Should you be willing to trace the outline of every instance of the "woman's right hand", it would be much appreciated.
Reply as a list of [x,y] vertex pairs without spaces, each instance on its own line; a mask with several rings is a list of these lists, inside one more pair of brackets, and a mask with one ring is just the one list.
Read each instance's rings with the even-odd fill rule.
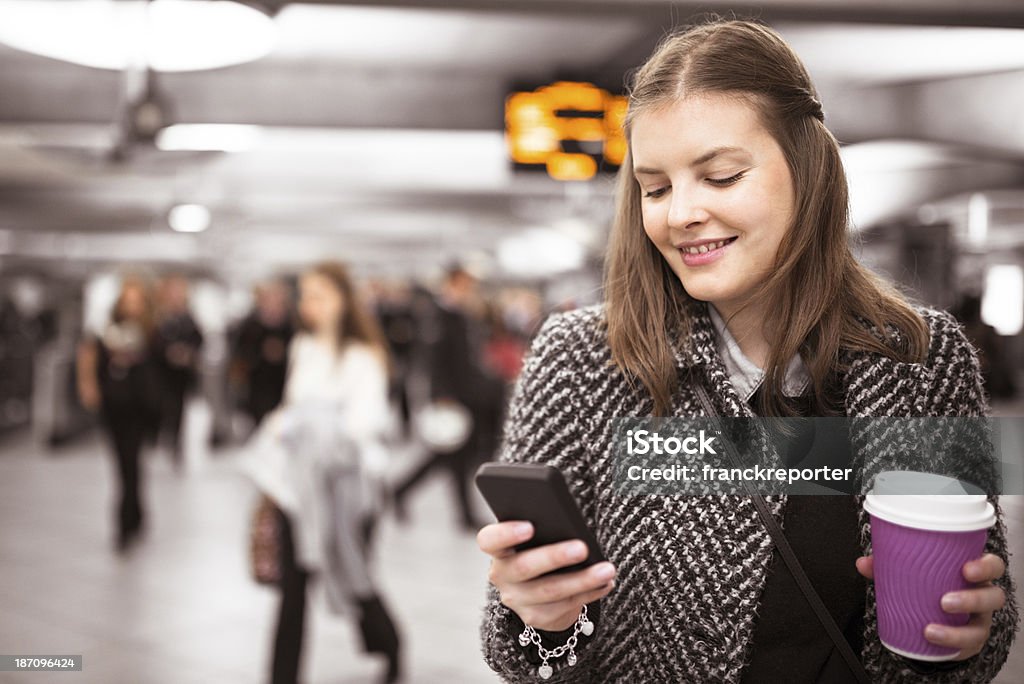
[[528,626],[547,631],[561,631],[569,628],[575,623],[583,606],[606,596],[614,586],[615,567],[609,562],[605,561],[574,572],[541,577],[552,570],[573,565],[585,559],[588,553],[586,543],[577,539],[517,552],[514,547],[533,537],[533,526],[528,522],[508,521],[487,525],[477,535],[478,547],[492,558],[488,579],[498,590],[501,602],[516,613]]
[[79,343],[76,355],[76,367],[78,396],[80,403],[86,410],[96,412],[100,407],[102,399],[97,378],[98,351],[95,342],[87,339]]
[[81,406],[88,411],[95,412],[99,410],[102,399],[100,393],[97,383],[88,381],[79,383],[78,390],[79,398]]

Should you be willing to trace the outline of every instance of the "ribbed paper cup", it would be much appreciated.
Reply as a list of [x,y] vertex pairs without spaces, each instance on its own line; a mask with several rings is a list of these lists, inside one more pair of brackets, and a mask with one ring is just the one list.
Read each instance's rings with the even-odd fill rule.
[[941,607],[941,598],[946,593],[973,587],[962,577],[963,564],[983,555],[989,527],[995,523],[994,509],[983,492],[973,485],[940,475],[910,471],[891,471],[878,474],[871,493],[865,497],[865,509],[870,515],[878,630],[881,643],[892,652],[918,660],[939,661],[955,658],[959,650],[935,645],[925,639],[924,628],[931,623],[962,627],[970,615],[946,613]]

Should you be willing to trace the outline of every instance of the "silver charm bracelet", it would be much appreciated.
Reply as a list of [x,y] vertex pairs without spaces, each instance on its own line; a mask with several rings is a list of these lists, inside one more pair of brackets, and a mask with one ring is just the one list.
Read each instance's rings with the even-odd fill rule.
[[567,662],[570,666],[574,666],[578,660],[575,651],[580,633],[588,637],[594,633],[594,623],[589,620],[587,613],[587,606],[583,605],[579,616],[574,625],[573,633],[564,644],[550,650],[545,648],[542,644],[540,635],[532,626],[526,625],[522,633],[518,637],[519,644],[525,648],[532,643],[537,646],[539,655],[543,661],[538,670],[538,676],[545,681],[553,675],[553,669],[547,660],[559,658],[568,652]]

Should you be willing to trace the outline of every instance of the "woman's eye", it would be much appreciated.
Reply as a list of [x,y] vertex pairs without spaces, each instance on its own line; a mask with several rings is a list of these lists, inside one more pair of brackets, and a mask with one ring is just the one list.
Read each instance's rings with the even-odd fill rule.
[[667,187],[663,187],[650,190],[644,193],[644,197],[651,198],[658,198],[662,196],[667,192],[668,188]]
[[745,170],[727,178],[718,179],[712,178],[705,179],[713,185],[723,187],[731,185],[739,181],[744,176]]

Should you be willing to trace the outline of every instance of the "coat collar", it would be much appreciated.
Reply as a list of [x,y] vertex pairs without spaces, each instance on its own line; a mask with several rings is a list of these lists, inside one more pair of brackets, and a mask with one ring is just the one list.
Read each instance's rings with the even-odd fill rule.
[[687,303],[687,311],[690,324],[688,332],[681,321],[672,332],[670,339],[678,368],[683,369],[699,366],[710,366],[719,360],[715,340],[715,329],[708,312],[706,303],[693,300]]
[[[912,416],[928,415],[926,403],[930,385],[935,381],[934,371],[922,364],[899,362],[878,353],[841,350],[840,362],[843,369],[843,383],[846,388],[846,415],[851,416],[877,416],[881,410],[888,416]],[[718,352],[716,330],[705,302],[691,300],[688,304],[689,334],[681,322],[672,332],[670,339],[679,375],[692,377],[694,372],[705,381],[723,416],[753,416],[752,411],[739,395]],[[884,402],[880,396],[882,378],[890,378],[896,381],[896,390],[886,386]],[[686,408],[677,408],[677,415],[685,415]]]
[[[716,338],[717,333],[704,302],[693,300],[688,303],[689,331],[681,321],[672,332],[670,337],[679,377],[702,382],[709,390],[720,416],[749,417],[754,415],[750,407],[739,395],[718,352]],[[692,415],[694,409],[691,400],[677,395],[677,402],[673,409],[673,415],[680,416]]]

